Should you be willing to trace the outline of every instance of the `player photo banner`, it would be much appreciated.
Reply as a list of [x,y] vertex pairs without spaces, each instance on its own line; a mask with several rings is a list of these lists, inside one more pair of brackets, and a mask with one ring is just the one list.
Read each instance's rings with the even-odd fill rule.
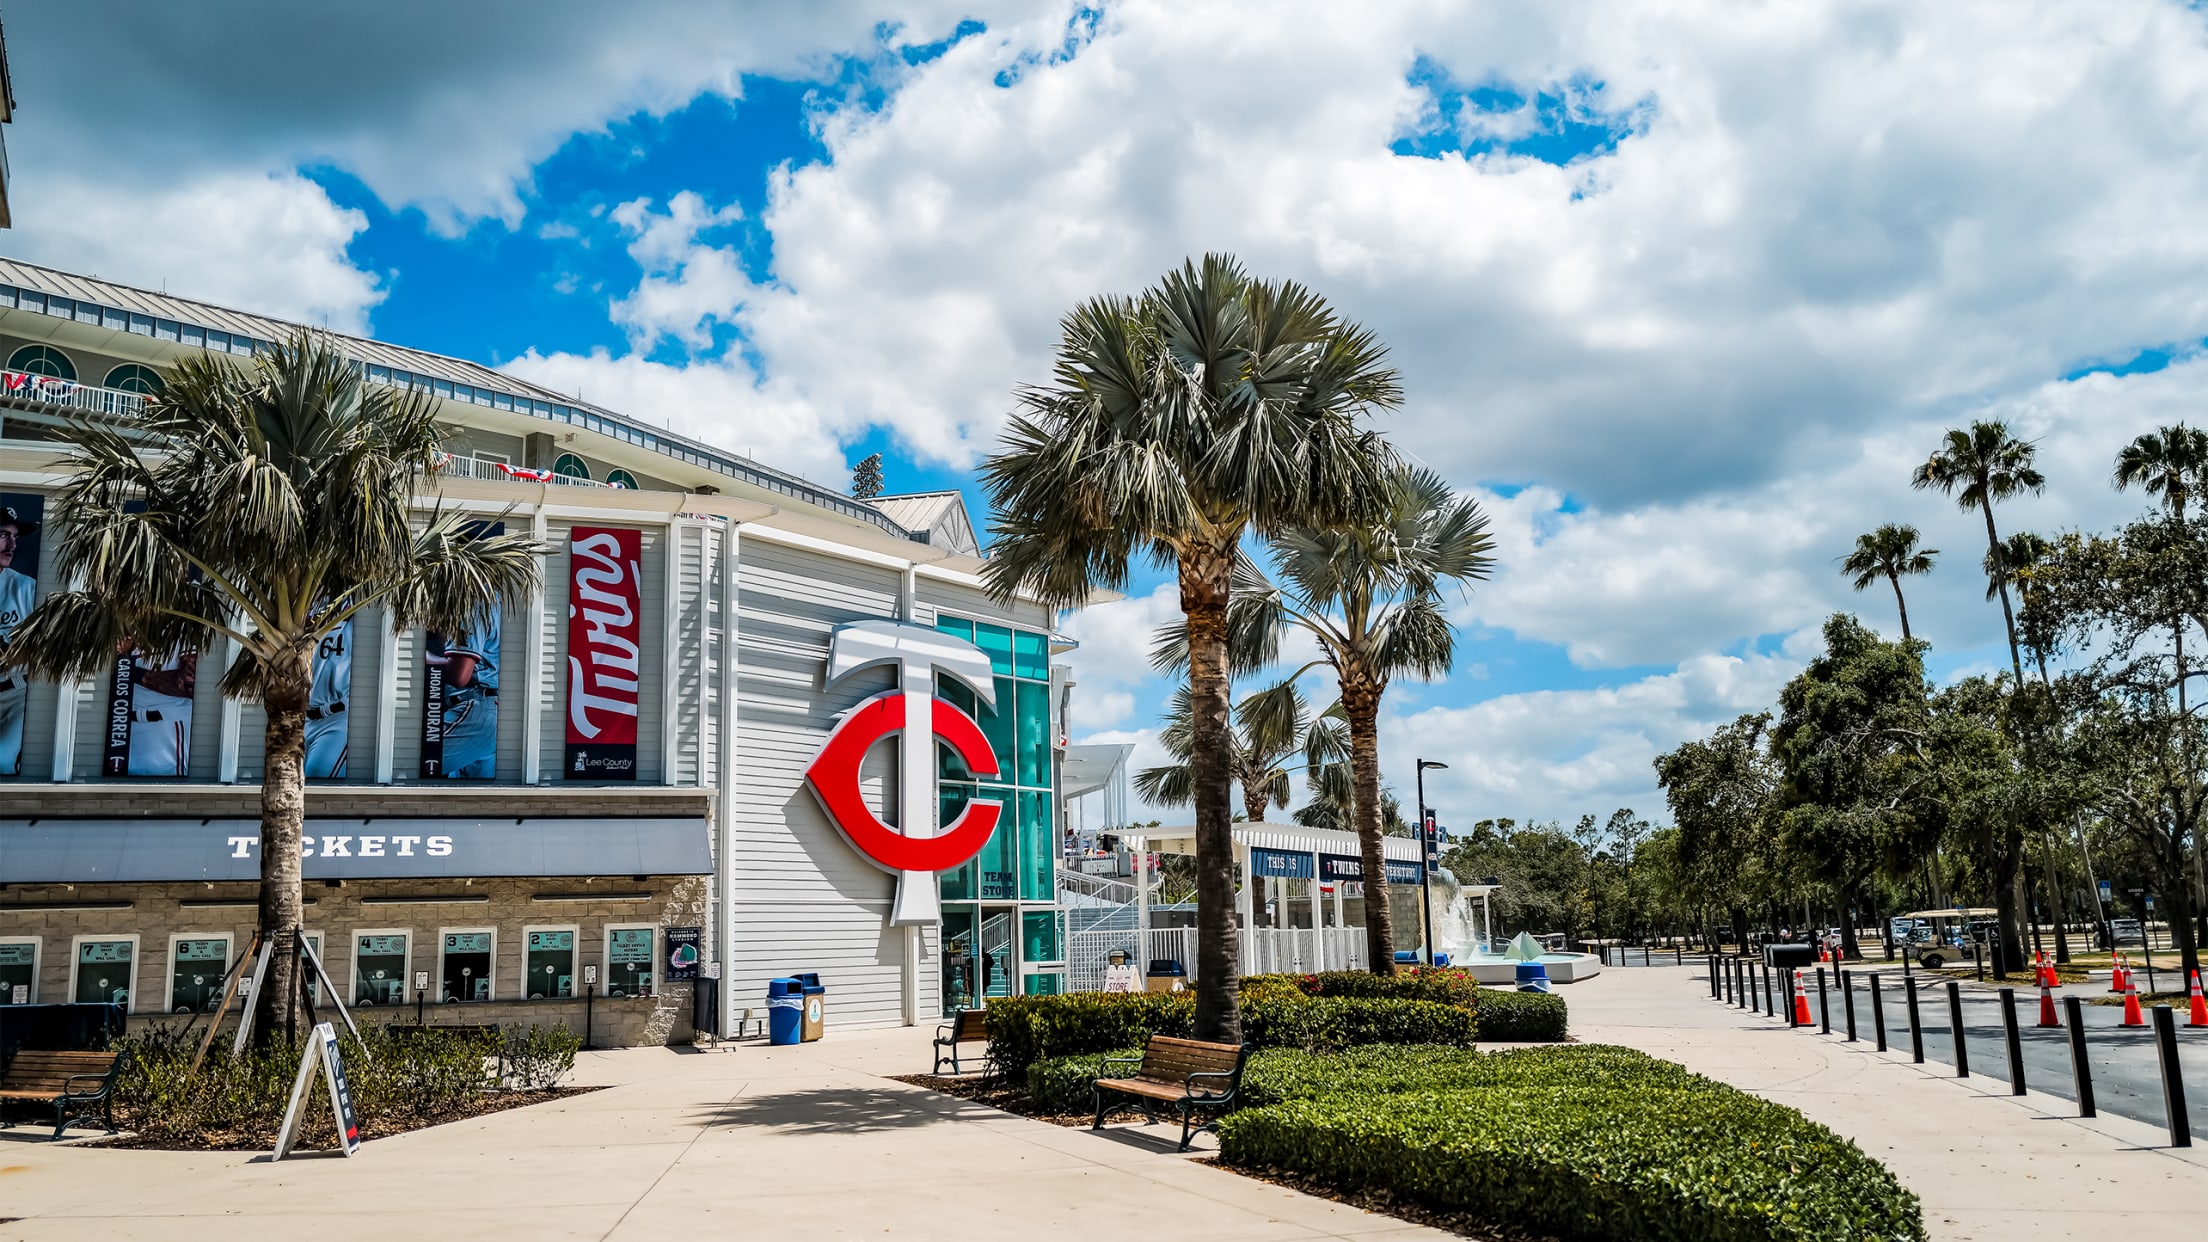
[[[495,779],[499,716],[498,692],[501,657],[502,619],[495,607],[477,620],[467,632],[453,637],[432,630],[425,635],[423,716],[419,775],[424,779]],[[469,539],[504,535],[504,523],[476,523],[463,530]]]
[[175,779],[187,776],[198,653],[187,649],[166,657],[150,654],[126,640],[108,674],[108,709],[102,772],[107,777],[154,777]]
[[5,648],[16,626],[24,620],[35,603],[44,497],[38,495],[0,492],[0,777],[20,774],[24,723],[29,691],[27,674],[8,665]]
[[568,674],[564,772],[567,780],[636,780],[641,621],[641,532],[634,529],[576,527],[571,530],[567,651]]
[[347,774],[347,748],[350,726],[349,704],[353,653],[353,621],[349,618],[320,640],[312,665],[312,681],[306,717],[304,775],[311,779],[343,779]]

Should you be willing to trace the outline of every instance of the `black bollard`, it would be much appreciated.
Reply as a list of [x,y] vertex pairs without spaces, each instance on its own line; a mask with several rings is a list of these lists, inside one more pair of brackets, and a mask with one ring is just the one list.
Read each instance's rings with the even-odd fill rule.
[[2081,1118],[2091,1118],[2097,1115],[2083,1023],[2081,1001],[2074,995],[2063,998],[2075,1084]]
[[1846,1030],[1845,1042],[1856,1042],[1858,1037],[1853,990],[1853,974],[1843,967],[1838,973],[1840,986],[1843,993],[1843,1000]]
[[1766,1016],[1776,1016],[1777,1012],[1773,1005],[1773,995],[1772,968],[1767,962],[1763,967],[1763,998]]
[[1780,974],[1781,990],[1781,1002],[1784,1009],[1788,1026],[1791,1030],[1796,1026],[1795,979],[1794,973],[1782,970]]
[[1963,1032],[1959,982],[1950,978],[1947,982],[1947,995],[1955,1057],[1956,1074],[1957,1078],[1966,1078],[1970,1076],[1966,1041]]
[[1718,998],[1720,985],[1718,976],[1717,959],[1715,953],[1708,955],[1709,984],[1712,999]]
[[1881,976],[1874,973],[1867,977],[1869,988],[1872,1018],[1876,1034],[1876,1050],[1882,1053],[1888,1050],[1887,1030],[1883,1020]]
[[1923,1045],[1920,1005],[1917,990],[1912,980],[1905,980],[1905,992],[1912,1047],[1912,1062],[1921,1065],[1925,1060]]
[[2025,1071],[2015,1004],[2015,989],[2003,986],[1999,991],[2008,1062],[2011,1095],[2026,1094]]
[[2156,1005],[2152,1011],[2152,1022],[2158,1051],[2171,1147],[2176,1148],[2190,1147],[2191,1143],[2187,1106],[2178,1055],[2173,1014],[2169,1005]]
[[1825,966],[1819,965],[1816,969],[1819,992],[1819,1004],[1821,1033],[1827,1035],[1831,1034],[1831,1026]]

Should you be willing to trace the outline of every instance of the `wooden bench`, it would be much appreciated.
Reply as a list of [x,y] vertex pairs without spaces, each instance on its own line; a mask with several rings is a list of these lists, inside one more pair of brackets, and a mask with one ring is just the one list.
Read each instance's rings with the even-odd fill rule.
[[1115,1078],[1099,1077],[1094,1086],[1096,1109],[1094,1129],[1101,1129],[1106,1116],[1106,1092],[1133,1097],[1148,1120],[1156,1120],[1152,1110],[1153,1100],[1176,1106],[1184,1128],[1178,1150],[1188,1152],[1193,1133],[1193,1109],[1202,1108],[1225,1109],[1234,1103],[1246,1061],[1247,1045],[1233,1045],[1151,1035],[1140,1058],[1107,1058],[1102,1065],[1107,1073],[1116,1064],[1136,1067],[1130,1076]]
[[120,1052],[55,1051],[20,1049],[0,1078],[0,1101],[13,1100],[33,1101],[54,1106],[57,1122],[53,1139],[59,1140],[68,1126],[79,1121],[100,1121],[110,1134],[117,1132],[112,1120],[112,1096],[121,1061]]
[[954,1012],[953,1019],[950,1023],[938,1026],[934,1040],[935,1060],[932,1073],[940,1074],[943,1063],[948,1058],[954,1074],[962,1072],[960,1064],[960,1045],[967,1043],[978,1042],[986,1044],[989,1038],[987,1009],[963,1009]]

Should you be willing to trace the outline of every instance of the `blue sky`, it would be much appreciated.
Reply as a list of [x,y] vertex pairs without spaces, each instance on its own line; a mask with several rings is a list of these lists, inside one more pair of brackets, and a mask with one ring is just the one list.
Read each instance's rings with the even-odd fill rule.
[[[1386,767],[1404,785],[1413,753],[1452,763],[1430,790],[1466,818],[1658,812],[1649,757],[1773,697],[1835,608],[1890,628],[1891,598],[1850,593],[1835,569],[1855,534],[1888,520],[1918,523],[1944,568],[1910,589],[1937,678],[2005,664],[1997,614],[1980,598],[1976,520],[1906,481],[1943,426],[1999,416],[2039,442],[2051,489],[2003,510],[2004,530],[2105,526],[2138,507],[2106,488],[2107,458],[2125,437],[2197,410],[2208,317],[2208,110],[2194,86],[2208,71],[2201,15],[2163,0],[2115,0],[2087,9],[1801,4],[1749,24],[1620,3],[1507,9],[1477,4],[1387,12],[1281,5],[898,0],[868,6],[386,7],[370,13],[215,0],[209,12],[146,4],[34,7],[8,21],[20,114],[9,135],[17,221],[8,252],[479,360],[831,483],[878,450],[894,491],[959,486],[986,522],[973,477],[1020,385],[1045,374],[1058,316],[1085,295],[1137,289],[1186,255],[1226,248],[1262,272],[1308,281],[1390,344],[1410,395],[1390,434],[1489,508],[1502,555],[1496,578],[1461,599],[1457,674],[1390,694]],[[1171,610],[1147,568],[1122,602],[1072,618],[1084,736],[1133,742],[1147,760],[1166,687],[1141,664],[1148,629]],[[88,92],[45,47],[105,47],[110,80]]]

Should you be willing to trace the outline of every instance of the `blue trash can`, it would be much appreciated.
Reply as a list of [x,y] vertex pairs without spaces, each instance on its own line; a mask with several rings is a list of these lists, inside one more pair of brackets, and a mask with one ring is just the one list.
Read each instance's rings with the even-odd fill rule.
[[802,1039],[804,1001],[802,985],[798,979],[785,977],[769,980],[767,996],[770,1044],[775,1045],[797,1045]]
[[1179,959],[1151,959],[1146,977],[1146,991],[1152,993],[1169,993],[1183,991],[1187,987],[1185,966]]
[[1414,950],[1399,950],[1394,953],[1394,962],[1399,965],[1420,965],[1420,954]]
[[1550,993],[1551,987],[1544,966],[1540,961],[1520,961],[1516,967],[1516,990],[1520,992]]

